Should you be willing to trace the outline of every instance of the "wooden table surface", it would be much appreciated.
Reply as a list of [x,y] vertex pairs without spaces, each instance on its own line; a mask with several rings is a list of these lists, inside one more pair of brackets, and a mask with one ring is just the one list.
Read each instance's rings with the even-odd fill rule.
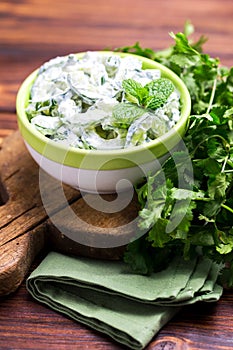
[[[127,0],[59,0],[55,2],[46,0],[1,0],[0,6],[0,138],[9,135],[17,129],[15,109],[15,101],[17,90],[25,77],[49,58],[74,52],[112,48],[133,44],[138,41],[144,47],[148,47],[158,50],[172,44],[172,40],[167,33],[182,31],[185,20],[191,20],[196,29],[194,38],[198,38],[202,33],[210,39],[205,45],[205,51],[214,57],[219,57],[223,65],[233,66],[233,4],[231,0],[143,0],[139,1]],[[35,302],[28,294],[23,283],[16,292],[0,300],[0,349],[68,349],[85,349],[118,350],[124,348],[107,337],[69,319]],[[225,291],[219,302],[212,304],[200,304],[186,307],[171,321],[165,326],[146,349],[209,349],[233,349],[233,291]],[[31,268],[35,268],[44,256],[39,256]]]

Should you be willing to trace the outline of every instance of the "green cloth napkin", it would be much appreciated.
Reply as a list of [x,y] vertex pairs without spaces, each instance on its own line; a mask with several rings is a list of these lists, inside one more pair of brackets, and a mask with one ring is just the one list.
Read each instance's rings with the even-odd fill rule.
[[166,323],[179,311],[182,305],[187,305],[199,301],[214,302],[218,300],[222,293],[222,287],[215,283],[219,272],[219,266],[206,259],[199,257],[191,261],[183,261],[181,257],[175,257],[167,269],[149,276],[143,276],[130,273],[127,267],[123,262],[107,261],[68,256],[55,252],[50,252],[38,267],[32,273],[27,280],[27,289],[35,299],[64,314],[97,330],[107,334],[117,341],[133,349],[143,349]]

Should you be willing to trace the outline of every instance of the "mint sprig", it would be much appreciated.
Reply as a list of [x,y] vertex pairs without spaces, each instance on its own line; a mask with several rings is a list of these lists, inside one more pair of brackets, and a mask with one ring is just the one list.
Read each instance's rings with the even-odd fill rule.
[[153,80],[149,83],[144,86],[140,83],[132,79],[127,79],[123,80],[122,84],[122,88],[125,96],[126,102],[122,102],[114,106],[112,114],[115,126],[127,129],[131,124],[134,121],[140,117],[148,110],[155,110],[163,105],[174,90],[174,85],[169,79],[165,78],[158,78],[160,79]]
[[168,98],[174,90],[174,85],[169,79],[165,78],[160,78],[155,80],[154,80],[144,86],[138,82],[132,79],[123,80],[122,85],[126,98],[129,102],[134,103],[143,108],[154,110],[162,106],[166,102]]

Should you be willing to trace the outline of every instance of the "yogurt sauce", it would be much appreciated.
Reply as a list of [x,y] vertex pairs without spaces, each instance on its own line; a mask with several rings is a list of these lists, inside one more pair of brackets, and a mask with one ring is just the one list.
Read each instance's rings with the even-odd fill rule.
[[112,54],[102,55],[97,52],[87,52],[81,59],[72,54],[67,56],[54,58],[41,66],[31,89],[30,101],[26,109],[27,116],[34,127],[46,136],[55,141],[70,146],[83,149],[95,149],[104,150],[121,149],[139,145],[157,138],[171,129],[180,118],[180,95],[175,87],[163,104],[155,109],[146,108],[129,98],[127,93],[122,86],[123,81],[127,79],[144,87],[158,79],[161,79],[161,71],[156,69],[142,69],[142,62],[135,57],[130,56],[122,57]]

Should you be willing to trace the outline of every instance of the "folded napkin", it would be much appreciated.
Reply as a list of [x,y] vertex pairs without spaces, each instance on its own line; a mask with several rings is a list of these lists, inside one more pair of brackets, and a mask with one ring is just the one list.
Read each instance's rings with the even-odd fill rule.
[[27,280],[27,289],[35,299],[64,314],[97,330],[107,334],[117,341],[133,349],[143,349],[166,323],[180,310],[181,306],[194,303],[198,301],[214,302],[218,300],[222,293],[222,288],[216,282],[220,267],[206,259],[199,257],[191,261],[183,261],[181,257],[175,257],[167,269],[149,276],[143,276],[135,274],[129,272],[126,265],[122,262],[107,261],[68,256],[55,252],[50,252],[38,267],[32,273]]

